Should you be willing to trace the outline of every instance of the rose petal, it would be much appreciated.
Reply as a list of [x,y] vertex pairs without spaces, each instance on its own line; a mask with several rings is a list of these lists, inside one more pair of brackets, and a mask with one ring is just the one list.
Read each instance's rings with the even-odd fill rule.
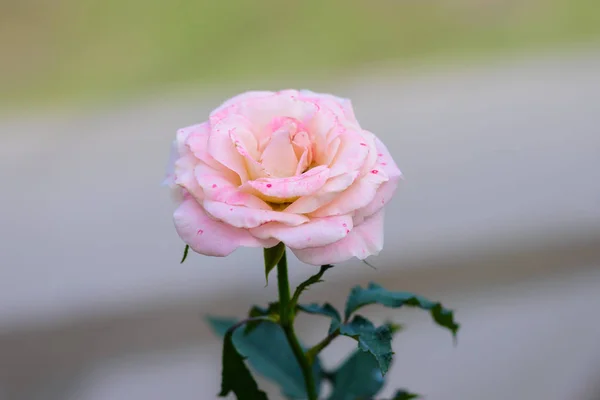
[[197,159],[214,168],[219,168],[223,165],[219,163],[208,153],[208,141],[210,134],[210,123],[201,123],[203,124],[194,125],[181,129],[178,133],[178,140],[180,143],[180,152],[182,156],[187,153],[191,152]]
[[245,119],[235,115],[231,115],[218,122],[212,129],[208,141],[208,151],[213,157],[216,160],[237,174],[242,183],[248,180],[249,176],[246,167],[243,156],[237,151],[232,134],[235,130],[245,126],[247,122]]
[[238,206],[209,200],[205,200],[203,206],[206,211],[215,218],[238,228],[253,228],[269,222],[280,222],[287,225],[297,226],[310,220],[305,216],[284,212],[260,209],[255,209],[242,206]]
[[287,118],[297,120],[300,124],[305,125],[312,120],[318,110],[318,106],[312,102],[299,99],[298,92],[294,90],[287,90],[278,92],[272,95],[258,98],[248,98],[235,104],[233,107],[236,112],[252,121],[254,128],[253,133],[255,134],[259,143],[266,136],[270,136],[273,129],[268,129],[272,121],[275,119],[283,120]]
[[270,206],[262,200],[252,194],[241,191],[239,185],[232,184],[230,178],[227,176],[230,171],[215,170],[203,164],[200,164],[195,167],[195,176],[197,181],[202,189],[206,199],[213,201],[259,209],[271,210]]
[[167,164],[165,177],[162,183],[164,185],[173,188],[175,185],[175,163],[179,157],[179,153],[177,143],[177,141],[173,141]]
[[305,263],[313,265],[336,264],[346,261],[353,257],[363,260],[372,255],[377,255],[383,247],[384,239],[383,222],[384,224],[384,211],[382,210],[366,219],[359,225],[354,227],[346,237],[329,245],[318,247],[313,247],[301,249],[291,249],[299,260]]
[[290,134],[286,127],[282,127],[279,131],[274,132],[269,143],[265,149],[261,157],[260,162],[269,173],[275,177],[289,177],[295,174],[298,163],[295,152],[290,139]]
[[299,159],[295,174],[296,176],[300,175],[305,172],[308,168],[310,164],[309,159],[309,151],[305,150]]
[[327,153],[323,161],[324,161],[324,165],[331,165],[337,154],[340,146],[341,140],[338,136],[335,139],[330,142],[327,149]]
[[362,177],[358,179],[348,188],[337,196],[328,204],[311,213],[311,216],[318,217],[323,217],[337,215],[341,215],[349,213],[366,206],[373,200],[379,188],[385,182],[389,180],[384,172],[374,169]]
[[348,131],[338,136],[341,140],[337,153],[331,165],[330,166],[331,172],[330,176],[333,177],[351,171],[360,170],[368,156],[369,152],[369,148],[368,143],[365,143],[363,136],[356,132],[352,131]]
[[256,228],[250,230],[251,234],[261,239],[276,239],[293,249],[302,249],[308,247],[324,246],[338,241],[346,236],[352,230],[353,226],[352,217],[348,215],[323,218],[318,218],[312,219],[308,222],[298,226],[293,227],[274,222],[262,225]]
[[[270,172],[266,170],[264,166],[257,161],[259,155],[258,146],[254,137],[248,130],[232,130],[230,135],[236,149],[243,158],[249,175],[249,179],[254,179],[271,176]],[[240,133],[246,139],[241,139],[239,135]],[[248,137],[249,134],[253,137]]]
[[310,137],[306,131],[299,131],[293,135],[292,143],[294,148],[295,153],[298,159],[302,156],[302,154],[306,152],[311,150],[312,146],[310,139]]
[[335,140],[345,129],[338,121],[335,115],[330,110],[319,108],[307,126],[309,135],[313,146],[313,162],[319,165],[329,165],[328,159],[333,157],[329,151],[331,142]]
[[275,93],[271,91],[249,91],[235,96],[227,100],[220,106],[210,113],[211,120],[216,120],[221,119],[228,114],[222,111],[231,110],[230,106],[249,100],[272,96]]
[[204,197],[203,191],[198,182],[194,174],[194,170],[199,161],[191,154],[187,154],[179,158],[175,163],[174,183],[187,190],[197,201],[201,201]]
[[359,125],[355,115],[351,101],[348,99],[335,96],[330,94],[316,93],[309,90],[300,90],[301,98],[314,101],[322,108],[327,108],[333,112],[337,116],[339,120],[352,127],[358,127]]
[[349,187],[355,180],[358,176],[358,171],[354,171],[337,176],[328,180],[319,191],[312,195],[301,197],[288,206],[284,211],[292,213],[303,214],[311,213],[312,212],[334,200],[339,193]]
[[173,217],[176,229],[181,239],[191,247],[196,252],[210,256],[227,256],[240,246],[251,247],[273,247],[277,242],[276,240],[261,240],[254,237],[246,230],[233,227],[229,225],[212,219],[208,216],[200,205],[193,198],[188,197],[176,210]]
[[387,204],[395,192],[399,183],[402,178],[402,174],[393,159],[385,145],[377,138],[375,138],[376,148],[378,152],[378,158],[375,168],[378,168],[388,176],[388,181],[384,183],[380,186],[371,202],[363,208],[357,211],[360,217],[367,217],[378,211]]
[[165,178],[162,183],[164,185],[170,187],[170,194],[173,201],[178,204],[183,201],[183,197],[182,193],[184,189],[176,184],[176,180],[175,165],[179,157],[179,152],[177,148],[177,142],[173,141],[171,151],[167,167]]
[[308,196],[318,191],[326,183],[329,176],[329,169],[325,166],[319,166],[308,171],[298,176],[293,176],[285,178],[264,178],[246,182],[242,187],[249,187],[261,194],[263,199],[267,201],[278,202],[290,199],[290,201],[302,196]]

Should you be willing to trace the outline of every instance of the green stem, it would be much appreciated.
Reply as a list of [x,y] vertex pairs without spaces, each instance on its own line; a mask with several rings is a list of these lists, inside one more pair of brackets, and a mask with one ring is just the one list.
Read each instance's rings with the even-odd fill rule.
[[340,329],[336,329],[335,331],[330,334],[320,342],[311,348],[306,352],[306,356],[311,364],[320,352],[326,347],[336,338],[340,335]]
[[296,336],[293,325],[294,310],[290,308],[290,291],[287,267],[287,261],[285,251],[277,265],[278,271],[278,283],[280,310],[280,324],[292,349],[294,355],[302,371],[306,386],[307,395],[309,400],[317,400],[317,396],[315,384],[311,366]]

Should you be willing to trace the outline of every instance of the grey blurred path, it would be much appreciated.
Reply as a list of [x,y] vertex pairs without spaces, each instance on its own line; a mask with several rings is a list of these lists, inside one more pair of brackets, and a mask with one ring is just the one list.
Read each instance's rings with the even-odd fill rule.
[[[323,88],[351,98],[362,125],[382,137],[407,177],[387,214],[387,244],[381,256],[370,261],[379,267],[377,273],[354,261],[333,270],[329,282],[338,282],[340,291],[356,281],[392,279],[397,282],[414,275],[425,291],[444,294],[444,286],[429,277],[433,269],[469,265],[466,271],[444,274],[448,287],[478,296],[489,281],[518,282],[520,276],[541,280],[569,269],[575,283],[580,272],[588,294],[600,289],[600,279],[594,268],[600,265],[600,54],[583,54],[564,60],[560,57],[423,76],[368,77]],[[0,351],[40,341],[36,332],[59,332],[55,339],[86,328],[77,321],[108,320],[138,315],[173,304],[188,304],[179,323],[204,310],[230,307],[229,291],[237,298],[265,299],[275,296],[274,286],[264,289],[259,251],[243,250],[224,260],[193,256],[183,265],[177,264],[183,248],[172,228],[170,213],[173,207],[165,189],[159,186],[170,142],[177,128],[203,120],[213,106],[234,92],[195,98],[189,97],[158,99],[135,106],[98,110],[92,113],[0,121],[0,177],[3,185],[0,214]],[[465,317],[470,320],[473,341],[494,338],[490,327],[478,331],[477,322],[486,320],[481,307],[470,309],[465,305]],[[541,284],[513,294],[534,308],[549,296],[548,285]],[[486,254],[514,254],[529,254],[518,263],[502,257],[502,265],[487,265]],[[564,286],[565,305],[577,303],[577,283]],[[554,311],[586,326],[587,322],[556,303]],[[477,353],[485,347],[466,346],[464,357],[475,366]],[[528,342],[526,316],[515,312],[512,322],[524,324],[523,343]],[[292,271],[297,279],[314,271],[309,267],[299,266]],[[559,263],[541,262],[543,253],[554,254]],[[0,371],[14,370],[6,357]],[[119,326],[99,324],[96,329]],[[103,336],[91,328],[101,343]],[[551,318],[539,323],[553,325]],[[33,341],[21,340],[31,333]]]

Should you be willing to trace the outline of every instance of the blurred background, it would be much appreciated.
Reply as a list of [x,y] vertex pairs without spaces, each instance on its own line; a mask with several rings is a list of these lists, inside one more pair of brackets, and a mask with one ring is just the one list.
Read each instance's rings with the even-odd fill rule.
[[[243,249],[223,260],[193,254],[180,266],[183,247],[171,224],[172,202],[161,182],[175,129],[205,120],[210,110],[232,95],[250,89],[308,88],[351,98],[362,126],[383,138],[406,177],[387,213],[386,247],[380,256],[369,260],[376,270],[356,261],[337,266],[307,294],[307,301],[325,299],[341,307],[350,287],[376,280],[391,289],[419,292],[456,309],[462,328],[457,345],[422,312],[368,309],[374,319],[392,319],[407,325],[393,345],[397,355],[383,398],[398,387],[407,387],[431,400],[600,400],[600,203],[600,3],[596,0],[458,0],[284,1],[0,0],[0,178],[2,182],[0,217],[0,400],[96,400],[213,399],[219,388],[220,342],[202,321],[205,314],[243,316],[250,304],[266,303],[277,296],[274,284],[264,288],[261,251]],[[324,319],[303,317],[297,322],[307,344],[319,340],[328,328]],[[355,344],[342,338],[324,353],[326,366],[335,366]],[[291,259],[293,285],[316,271]],[[275,400],[279,394],[271,383],[260,381]]]

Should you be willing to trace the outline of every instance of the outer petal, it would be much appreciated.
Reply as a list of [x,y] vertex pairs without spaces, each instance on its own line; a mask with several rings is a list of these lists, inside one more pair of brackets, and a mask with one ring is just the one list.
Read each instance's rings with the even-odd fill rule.
[[249,177],[244,158],[236,148],[235,139],[232,135],[236,129],[242,129],[247,123],[246,119],[236,115],[232,115],[220,121],[213,126],[208,140],[208,151],[213,158],[237,174],[242,183],[247,181]]
[[383,233],[384,214],[383,209],[377,213],[366,219],[359,225],[354,227],[346,237],[336,242],[326,246],[292,250],[299,260],[305,263],[314,265],[335,264],[340,263],[354,257],[362,260],[372,255],[377,255],[383,247],[384,231]]
[[271,91],[249,91],[235,96],[227,100],[220,106],[211,112],[211,120],[220,119],[219,116],[224,116],[222,112],[227,109],[231,106],[244,101],[250,100],[254,98],[259,98],[271,96],[275,93]]
[[257,209],[271,210],[270,206],[262,200],[252,194],[241,191],[238,185],[231,183],[227,176],[228,171],[215,170],[203,164],[199,164],[194,168],[195,176],[207,200],[216,201],[233,205],[244,206]]
[[323,217],[337,215],[341,215],[349,213],[366,206],[373,200],[381,184],[388,180],[387,176],[381,171],[374,169],[355,182],[347,189],[334,198],[330,203],[311,213],[311,216],[318,217]]
[[400,171],[386,147],[378,138],[375,138],[378,155],[377,163],[375,168],[378,168],[388,176],[388,181],[382,184],[377,191],[372,201],[357,213],[357,217],[367,217],[377,212],[389,202],[395,192],[402,175],[401,171]]
[[162,183],[164,185],[170,187],[171,197],[175,203],[180,203],[183,199],[183,189],[176,184],[175,164],[179,156],[179,153],[177,149],[177,142],[175,140],[172,144],[172,147],[166,171],[165,178]]
[[341,141],[337,150],[337,153],[330,167],[332,177],[351,171],[360,170],[367,159],[370,146],[360,133],[351,131],[347,131],[340,136]]
[[285,243],[289,247],[293,249],[302,249],[311,246],[324,246],[338,241],[350,233],[353,227],[352,217],[349,215],[324,218],[315,218],[304,224],[293,227],[274,222],[266,224],[250,230],[251,234],[261,239],[269,239],[274,238]]
[[254,237],[246,230],[233,227],[224,223],[211,219],[197,202],[193,198],[189,197],[178,207],[174,214],[174,221],[176,229],[180,237],[195,251],[201,254],[212,256],[227,256],[240,246],[251,247],[271,247],[278,242],[275,240],[261,240]]
[[208,152],[208,142],[210,134],[210,124],[207,122],[204,123],[187,127],[179,130],[178,133],[178,138],[181,155],[191,152],[197,159],[210,166],[217,169],[225,169],[223,165],[217,162]]
[[300,90],[300,94],[303,98],[315,101],[321,108],[326,107],[332,111],[339,119],[343,125],[348,126],[359,127],[359,124],[355,116],[351,101],[345,98],[341,98],[330,94],[321,93],[317,93],[307,90]]
[[179,153],[177,147],[177,142],[173,141],[167,164],[165,177],[162,184],[172,188],[175,186],[175,163],[179,157]]
[[174,182],[181,187],[185,189],[200,202],[204,197],[203,191],[198,182],[194,174],[194,170],[198,162],[198,161],[192,154],[186,154],[178,159],[175,164]]
[[235,227],[244,228],[254,228],[270,222],[280,222],[287,225],[296,226],[307,222],[309,219],[305,216],[283,212],[268,210],[250,208],[242,206],[237,206],[219,202],[206,200],[203,204],[204,209],[215,218]]

